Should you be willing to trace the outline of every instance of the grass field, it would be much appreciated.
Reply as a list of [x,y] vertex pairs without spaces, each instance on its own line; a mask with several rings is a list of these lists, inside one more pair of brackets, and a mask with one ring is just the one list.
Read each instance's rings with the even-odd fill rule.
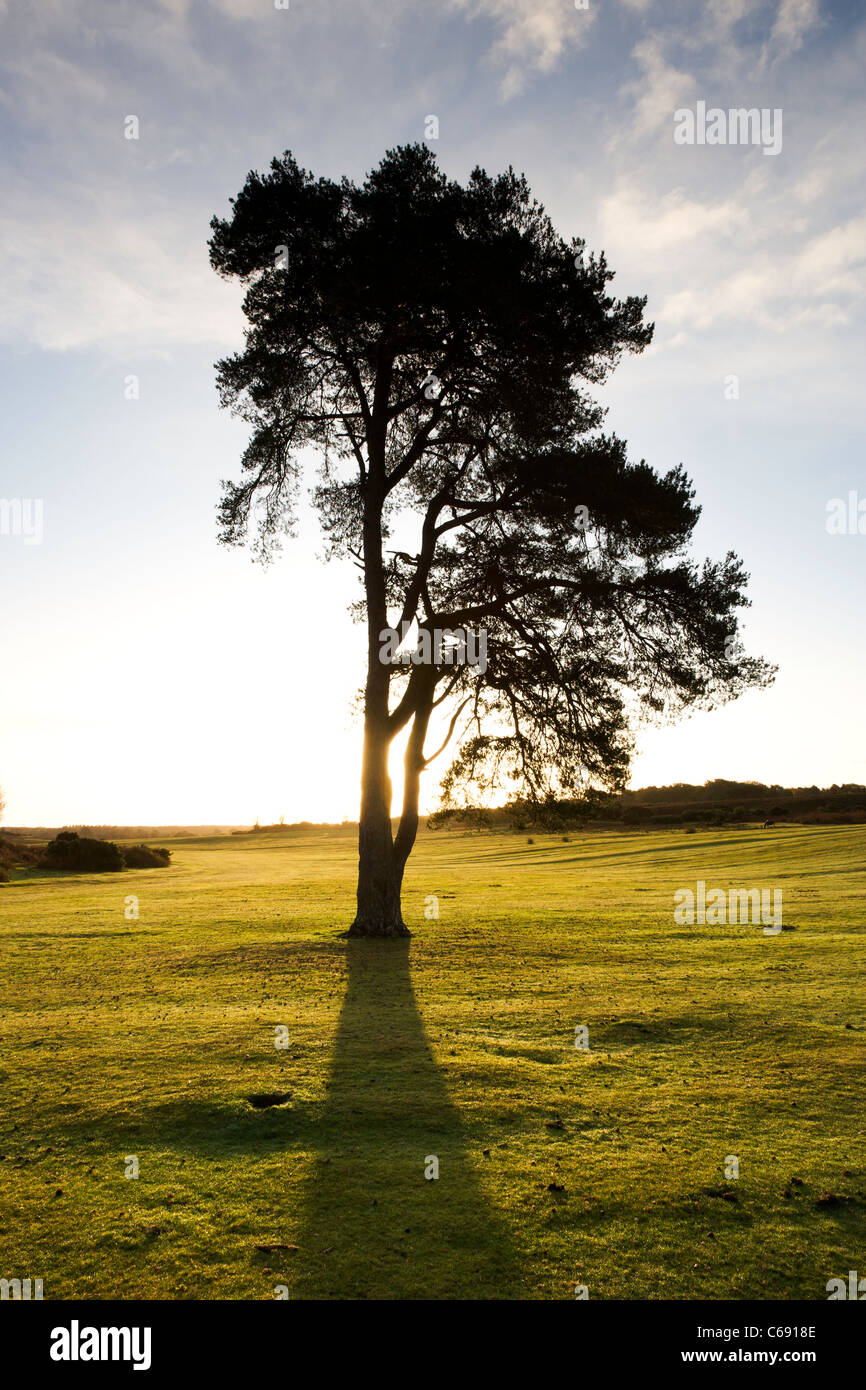
[[[43,1277],[45,1298],[273,1298],[279,1285],[293,1298],[572,1298],[579,1283],[595,1298],[824,1298],[827,1279],[866,1269],[863,1045],[866,826],[552,836],[422,834],[408,870],[404,905],[411,943],[348,942],[339,935],[351,921],[356,842],[349,831],[171,841],[172,868],[111,875],[20,877],[0,890],[2,1053],[0,1057],[0,1277]],[[714,887],[765,886],[783,889],[786,931],[766,937],[757,926],[676,926],[672,894],[701,880]],[[285,1104],[257,1110],[247,1096],[289,1092]],[[589,1051],[575,1048],[575,1027],[589,1027]],[[427,896],[438,897],[439,920],[424,918]],[[725,1178],[727,1155],[739,1158],[739,1179]],[[139,919],[124,917],[129,894],[139,897]],[[440,1177],[424,1178],[435,1155]],[[140,1177],[124,1177],[135,1155]]]

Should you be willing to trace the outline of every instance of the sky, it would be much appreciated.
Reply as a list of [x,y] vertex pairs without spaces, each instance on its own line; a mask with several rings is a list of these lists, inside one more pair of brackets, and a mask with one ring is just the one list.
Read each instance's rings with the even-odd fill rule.
[[[355,701],[363,679],[364,635],[346,611],[358,595],[355,569],[325,560],[312,509],[269,570],[215,542],[220,479],[236,477],[246,430],[217,407],[213,362],[242,345],[240,291],[210,271],[206,246],[211,216],[224,216],[248,173],[288,148],[314,175],[363,177],[392,146],[422,139],[438,117],[433,147],[446,174],[463,180],[474,166],[522,171],[561,233],[607,253],[617,295],[646,294],[656,333],[651,349],[624,362],[601,391],[610,427],[629,441],[630,456],[663,471],[683,462],[704,510],[693,539],[696,558],[737,551],[751,576],[745,645],[780,666],[775,687],[665,728],[639,731],[632,786],[729,777],[792,785],[865,782],[863,582],[866,536],[857,531],[856,508],[865,497],[863,340],[866,255],[862,133],[866,126],[866,10],[853,0],[587,0],[415,0],[181,0],[0,0],[0,240],[3,268],[0,326],[0,772],[8,825],[246,823],[357,818],[361,731]],[[766,140],[720,143],[730,109],[766,111]],[[678,143],[686,117],[716,111],[707,143]],[[854,527],[828,532],[828,505],[853,493]],[[437,803],[433,774],[423,805]]]

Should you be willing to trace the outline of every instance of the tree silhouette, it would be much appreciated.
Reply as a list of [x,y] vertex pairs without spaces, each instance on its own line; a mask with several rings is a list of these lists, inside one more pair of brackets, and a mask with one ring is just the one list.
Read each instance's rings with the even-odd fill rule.
[[[413,144],[390,151],[362,185],[313,177],[287,151],[264,176],[250,172],[228,219],[213,218],[209,253],[215,270],[245,283],[246,347],[217,364],[220,400],[253,427],[238,483],[226,482],[220,512],[222,542],[251,544],[264,561],[293,524],[301,449],[314,445],[323,459],[315,498],[332,553],[353,557],[362,573],[367,645],[357,907],[350,935],[407,936],[400,905],[403,872],[417,833],[420,777],[435,755],[425,749],[432,712],[446,713],[459,750],[443,783],[445,800],[504,784],[534,799],[592,784],[615,788],[625,782],[637,716],[670,716],[688,706],[711,706],[773,676],[765,662],[744,656],[736,628],[747,577],[734,554],[698,568],[684,554],[700,512],[680,466],[663,475],[627,459],[625,442],[602,429],[605,413],[589,395],[626,351],[639,353],[652,339],[641,298],[609,298],[607,260],[559,237],[521,175],[474,170],[465,186],[444,177],[428,147]],[[389,749],[407,729],[403,812],[392,834]],[[411,661],[385,640],[385,630],[405,622],[418,637]],[[412,553],[387,546],[396,524],[414,518],[418,544]],[[467,628],[484,634],[485,658],[470,665]],[[466,644],[457,650],[437,634],[457,630]]]

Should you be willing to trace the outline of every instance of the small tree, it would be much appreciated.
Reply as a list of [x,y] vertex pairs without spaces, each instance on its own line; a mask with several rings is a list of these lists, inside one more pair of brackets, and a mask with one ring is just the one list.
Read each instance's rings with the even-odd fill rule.
[[[250,172],[228,219],[213,219],[209,254],[217,272],[245,283],[246,346],[217,365],[221,401],[252,426],[240,483],[226,483],[220,511],[222,541],[242,544],[255,515],[254,549],[265,560],[293,521],[301,448],[313,445],[323,458],[315,499],[334,553],[353,557],[362,573],[367,642],[357,908],[351,935],[406,936],[400,901],[404,869],[417,833],[420,778],[434,756],[425,746],[434,710],[450,714],[446,743],[457,734],[460,750],[443,782],[444,802],[505,783],[532,799],[625,782],[635,718],[713,704],[772,678],[766,663],[744,656],[736,634],[746,577],[734,554],[698,569],[684,554],[700,512],[681,467],[660,476],[644,463],[630,464],[623,441],[602,429],[604,413],[589,395],[625,352],[639,352],[652,338],[642,299],[613,300],[605,255],[584,257],[582,241],[564,242],[513,170],[493,178],[477,168],[464,186],[443,176],[427,146],[391,150],[363,184],[312,178],[287,151],[265,176]],[[456,664],[435,634],[481,627],[486,639],[486,662]],[[407,729],[403,807],[396,836],[392,833],[389,752],[395,736]],[[382,639],[400,623],[417,625],[418,643],[410,665]],[[412,553],[388,547],[389,534],[409,515],[418,526]]]

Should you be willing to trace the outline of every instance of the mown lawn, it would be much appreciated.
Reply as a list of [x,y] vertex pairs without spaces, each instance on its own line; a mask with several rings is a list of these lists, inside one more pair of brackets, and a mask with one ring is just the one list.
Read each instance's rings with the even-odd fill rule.
[[[422,834],[408,871],[405,912],[415,934],[410,944],[349,942],[339,936],[351,919],[355,841],[348,831],[174,841],[171,869],[73,877],[21,877],[0,889],[0,1277],[43,1277],[45,1298],[273,1298],[280,1285],[294,1298],[571,1298],[580,1282],[593,1298],[826,1298],[827,1279],[865,1268],[866,1162],[863,1145],[865,826],[554,836]],[[701,878],[711,887],[781,887],[787,931],[767,937],[758,926],[676,926],[672,894]],[[285,1104],[256,1110],[248,1095],[290,1092]],[[575,1048],[575,1027],[589,1027],[589,1051]],[[124,917],[127,895],[139,897],[139,920]],[[740,1178],[725,1179],[727,1156],[738,1156]],[[429,894],[438,897],[439,920],[424,918]],[[287,1029],[288,1048],[275,1047],[278,1026]],[[123,1176],[135,1155],[140,1177]],[[435,1155],[440,1177],[424,1178]]]

